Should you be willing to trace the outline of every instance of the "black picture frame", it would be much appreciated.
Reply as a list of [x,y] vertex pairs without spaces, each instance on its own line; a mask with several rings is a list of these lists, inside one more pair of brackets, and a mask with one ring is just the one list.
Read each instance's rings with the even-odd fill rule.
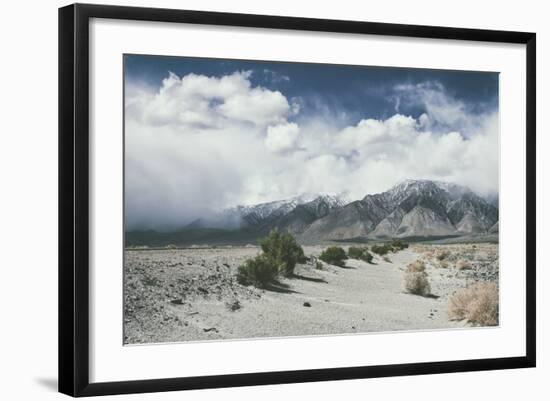
[[[536,259],[536,200],[535,161],[536,127],[536,34],[532,33],[333,20],[164,9],[78,4],[59,8],[59,343],[59,391],[72,396],[87,396],[243,386],[412,375],[534,367],[536,363]],[[89,383],[89,264],[89,115],[89,70],[89,22],[91,18],[168,22],[212,25],[377,35],[524,44],[526,48],[526,121],[527,181],[526,202],[527,206],[526,233],[526,354],[518,357],[466,360],[374,366],[358,366],[338,368],[187,377],[115,382]]]

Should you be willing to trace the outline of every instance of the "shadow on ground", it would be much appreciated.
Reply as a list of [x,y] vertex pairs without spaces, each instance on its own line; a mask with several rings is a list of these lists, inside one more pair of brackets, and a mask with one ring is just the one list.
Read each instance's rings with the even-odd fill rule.
[[297,279],[314,282],[319,283],[328,283],[325,279],[305,276],[298,274],[294,274],[292,277],[296,279]]
[[274,292],[283,293],[288,293],[286,294],[294,293],[298,294],[299,292],[290,289],[290,287],[288,284],[282,283],[278,281],[275,281],[265,287],[265,290]]

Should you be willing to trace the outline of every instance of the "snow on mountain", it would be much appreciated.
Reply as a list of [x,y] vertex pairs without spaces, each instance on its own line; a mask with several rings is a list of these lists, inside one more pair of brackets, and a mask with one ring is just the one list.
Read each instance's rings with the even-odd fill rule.
[[303,232],[302,240],[306,242],[335,239],[372,238],[400,238],[421,236],[425,237],[436,236],[461,235],[473,233],[486,232],[498,221],[498,209],[466,187],[450,183],[427,180],[405,180],[382,193],[368,195],[359,201],[353,202],[316,221]]
[[288,221],[284,224],[278,221],[291,214],[299,208],[304,212],[311,216],[303,217],[309,223],[315,219],[325,215],[334,209],[344,206],[349,200],[346,194],[336,195],[306,193],[288,199],[280,200],[252,205],[241,205],[226,209],[220,215],[225,217],[220,221],[239,221],[241,227],[262,227],[266,229],[273,228],[277,228],[282,225],[289,225]]
[[352,201],[345,195],[313,194],[308,193],[287,199],[252,205],[238,206],[224,210],[214,217],[196,220],[189,227],[223,228],[242,229],[263,235],[273,229],[290,232],[296,235],[304,242],[361,238],[394,238],[460,235],[493,231],[498,230],[498,208],[466,187],[446,182],[426,180],[406,180],[381,193],[367,195],[363,199]]

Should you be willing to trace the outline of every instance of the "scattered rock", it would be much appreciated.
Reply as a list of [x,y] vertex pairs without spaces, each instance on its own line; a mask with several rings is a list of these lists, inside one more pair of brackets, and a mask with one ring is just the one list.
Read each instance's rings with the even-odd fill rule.
[[235,300],[231,302],[227,302],[226,305],[227,309],[234,312],[242,308],[242,306],[238,300]]
[[218,329],[214,327],[210,327],[212,328],[203,328],[204,333],[205,332],[209,332],[214,331],[212,332],[218,333]]

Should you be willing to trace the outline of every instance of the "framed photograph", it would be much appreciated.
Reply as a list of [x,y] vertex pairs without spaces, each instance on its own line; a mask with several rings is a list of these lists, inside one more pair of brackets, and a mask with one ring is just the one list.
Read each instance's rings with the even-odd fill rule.
[[534,367],[535,363],[535,33],[531,33],[208,12],[76,4],[59,9],[59,391],[74,396],[84,396]]

